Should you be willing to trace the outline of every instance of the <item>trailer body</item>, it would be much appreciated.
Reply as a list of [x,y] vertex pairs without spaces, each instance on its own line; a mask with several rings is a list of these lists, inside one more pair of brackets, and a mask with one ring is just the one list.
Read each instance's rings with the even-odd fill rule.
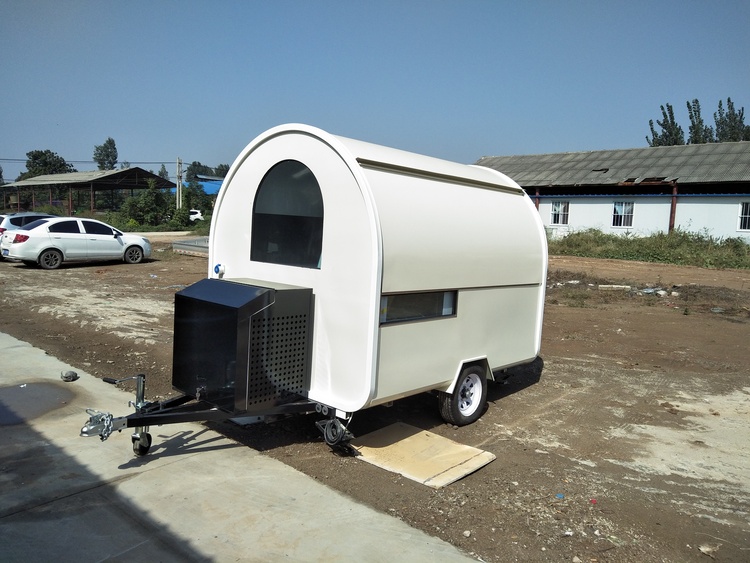
[[355,412],[425,391],[437,392],[442,418],[459,426],[479,419],[486,402],[488,380],[497,379],[505,369],[537,359],[540,349],[547,265],[547,243],[542,221],[530,198],[513,180],[495,170],[451,162],[337,136],[307,125],[291,124],[270,129],[253,140],[236,158],[219,192],[212,217],[207,278],[176,293],[172,384],[182,395],[159,402],[145,401],[145,374],[105,382],[136,381],[135,413],[120,418],[92,409],[80,435],[107,439],[113,432],[132,427],[133,453],[144,456],[152,445],[148,426],[196,420],[240,419],[248,422],[315,411],[326,418],[316,422],[329,446],[349,441],[348,423]]
[[[490,379],[496,371],[533,360],[539,354],[547,262],[546,236],[539,215],[529,197],[513,180],[492,169],[455,163],[328,134],[311,126],[292,124],[271,129],[254,139],[237,157],[223,183],[214,208],[209,245],[209,278],[261,288],[286,287],[310,289],[312,296],[309,359],[302,396],[346,414],[428,390],[451,393],[464,366],[480,364]],[[190,350],[176,346],[174,353],[199,359],[214,352],[214,345],[207,340],[202,347],[197,341]],[[246,369],[235,380],[247,379]]]

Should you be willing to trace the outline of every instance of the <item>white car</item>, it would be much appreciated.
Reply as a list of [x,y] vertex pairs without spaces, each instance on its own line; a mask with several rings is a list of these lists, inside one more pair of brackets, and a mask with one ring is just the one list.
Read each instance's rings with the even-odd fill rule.
[[204,219],[200,210],[195,209],[191,209],[190,211],[189,209],[189,220],[191,221],[202,220]]
[[5,232],[0,241],[0,252],[4,258],[20,260],[30,266],[38,265],[45,269],[57,269],[63,262],[76,261],[109,260],[119,259],[134,265],[151,256],[151,245],[148,239],[138,235],[124,233],[105,223],[92,219],[81,219],[69,217],[58,217],[37,220],[19,229]]

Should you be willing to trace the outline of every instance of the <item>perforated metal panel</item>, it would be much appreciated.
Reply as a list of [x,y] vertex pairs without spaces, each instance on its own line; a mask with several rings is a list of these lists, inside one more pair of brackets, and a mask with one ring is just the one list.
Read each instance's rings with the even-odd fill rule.
[[251,323],[250,338],[250,358],[247,397],[247,408],[271,402],[283,401],[291,395],[303,395],[306,390],[307,375],[308,333],[308,314],[293,315],[267,318],[254,318]]

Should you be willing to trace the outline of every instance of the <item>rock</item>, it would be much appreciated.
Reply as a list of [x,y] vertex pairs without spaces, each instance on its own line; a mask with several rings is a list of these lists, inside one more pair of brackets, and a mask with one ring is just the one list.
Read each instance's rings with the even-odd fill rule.
[[471,536],[471,531],[469,530],[467,530],[463,532],[463,536],[467,538]]
[[67,372],[61,373],[61,379],[66,382],[70,382],[75,381],[79,378],[78,374],[74,371],[65,371]]

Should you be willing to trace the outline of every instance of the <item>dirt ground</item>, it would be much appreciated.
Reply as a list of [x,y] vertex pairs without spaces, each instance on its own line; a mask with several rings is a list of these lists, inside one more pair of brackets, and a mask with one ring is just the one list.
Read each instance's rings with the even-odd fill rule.
[[[424,394],[356,414],[349,429],[358,436],[399,420],[496,454],[497,460],[450,486],[435,490],[349,457],[332,452],[321,439],[312,416],[301,416],[272,424],[241,428],[231,423],[211,423],[212,427],[301,471],[351,497],[454,544],[481,561],[676,562],[680,561],[750,561],[750,379],[747,365],[750,330],[750,272],[710,270],[618,261],[551,257],[541,357],[531,365],[515,368],[507,384],[491,384],[488,410],[477,423],[460,429],[441,422],[435,396]],[[155,239],[153,260],[135,266],[112,263],[67,266],[53,272],[5,261],[0,263],[0,329],[98,377],[120,377],[146,372],[148,399],[164,398],[170,394],[173,293],[207,275],[207,258],[174,254],[168,241]],[[331,518],[331,530],[346,540],[346,515],[330,515],[321,507],[320,518]],[[169,434],[168,427],[153,428],[154,440]],[[120,439],[122,448],[131,448],[128,440]]]

